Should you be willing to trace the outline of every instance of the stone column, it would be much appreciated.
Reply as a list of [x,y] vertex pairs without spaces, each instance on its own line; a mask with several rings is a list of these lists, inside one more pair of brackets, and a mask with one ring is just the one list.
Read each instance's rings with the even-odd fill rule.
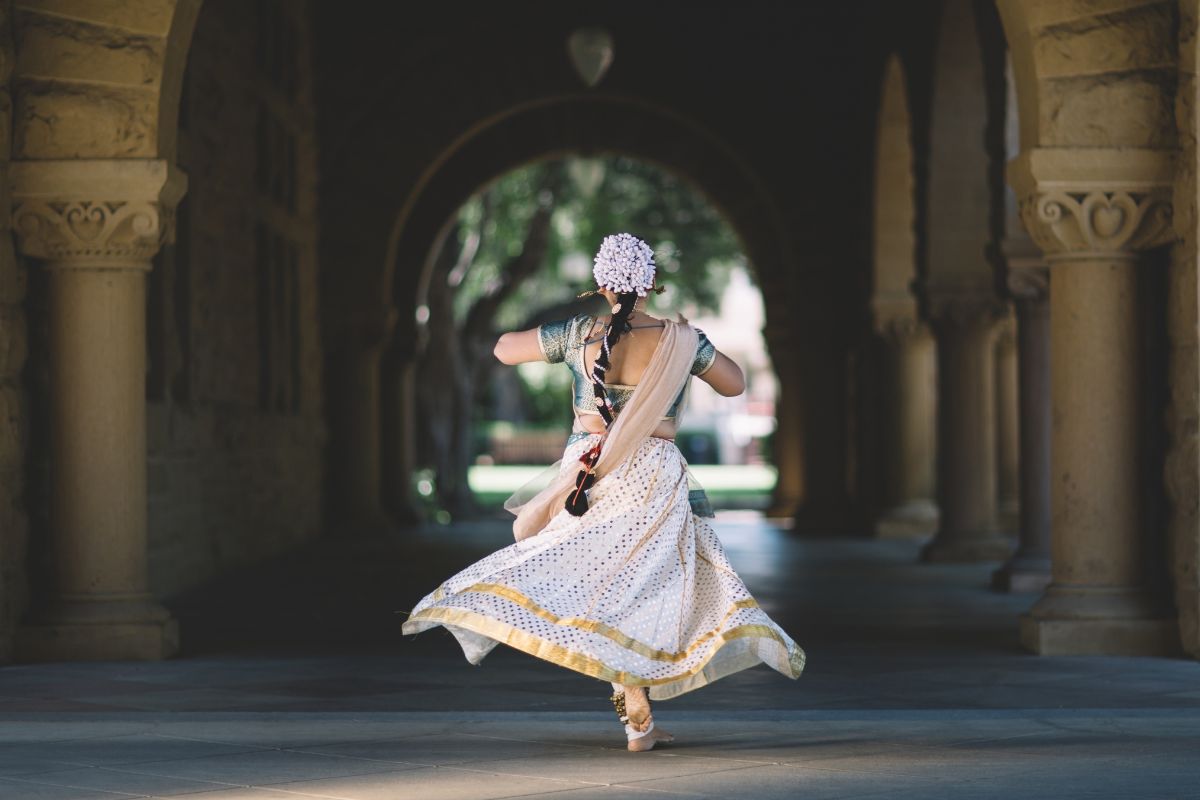
[[1015,320],[1011,315],[1000,322],[998,330],[995,355],[996,373],[997,466],[998,494],[998,522],[1000,530],[1006,533],[1015,532],[1018,526],[1019,498],[1019,424],[1017,336]]
[[937,535],[922,551],[923,561],[967,561],[1004,560],[1012,551],[1011,541],[997,531],[997,506],[994,338],[997,320],[1004,314],[1003,304],[990,292],[943,294],[932,297],[930,303],[938,349],[938,501],[941,517]]
[[354,310],[343,341],[336,350],[330,371],[334,378],[330,400],[333,413],[335,444],[332,449],[331,478],[335,495],[334,512],[331,529],[336,535],[351,537],[371,537],[393,534],[396,526],[385,512],[382,504],[381,397],[381,364],[383,354],[397,320],[397,313],[391,306]]
[[794,530],[799,533],[821,535],[843,535],[860,530],[865,521],[849,497],[848,384],[849,349],[843,333],[837,329],[835,321],[820,327],[816,320],[809,320],[815,325],[797,337],[797,359],[804,485],[803,501],[794,518]]
[[1009,165],[1010,179],[1021,200],[1022,219],[1050,266],[1052,396],[1052,582],[1030,613],[1021,618],[1021,639],[1027,647],[1041,654],[1166,654],[1179,650],[1179,635],[1162,592],[1146,583],[1147,524],[1141,476],[1162,466],[1145,462],[1139,344],[1141,339],[1137,282],[1140,250],[1169,240],[1172,172],[1168,153],[1095,150],[1082,159],[1075,152],[1027,151]]
[[768,325],[763,330],[778,381],[778,392],[775,411],[776,427],[773,437],[772,457],[777,473],[777,480],[767,517],[788,518],[794,516],[804,496],[804,471],[802,433],[802,412],[800,402],[800,389],[794,341],[788,330],[776,325]]
[[936,367],[934,343],[928,329],[914,316],[888,320],[882,327],[884,350],[884,394],[882,400],[884,427],[883,511],[876,521],[876,535],[883,538],[924,536],[933,533],[938,523],[938,510],[933,498],[935,490],[935,407]]
[[384,411],[383,426],[386,451],[383,459],[384,489],[383,493],[386,509],[397,523],[408,525],[417,523],[421,516],[413,492],[417,458],[416,443],[416,359],[411,347],[393,347],[385,359],[384,376]]
[[1006,564],[993,575],[993,586],[1000,591],[1023,592],[1043,591],[1050,581],[1050,475],[1050,393],[1049,276],[1039,256],[1021,263],[1010,257],[1008,261],[1007,280],[1009,291],[1013,297],[1017,316],[1019,435],[1019,506],[1018,549]]
[[51,600],[46,607],[34,610],[28,623],[17,631],[16,654],[19,660],[162,659],[178,651],[178,624],[148,591],[145,378],[145,277],[154,255],[172,232],[173,213],[186,188],[185,176],[166,161],[126,159],[13,162],[9,179],[14,203],[13,226],[22,253],[40,260],[49,273],[48,294],[50,473],[50,517],[53,566]]

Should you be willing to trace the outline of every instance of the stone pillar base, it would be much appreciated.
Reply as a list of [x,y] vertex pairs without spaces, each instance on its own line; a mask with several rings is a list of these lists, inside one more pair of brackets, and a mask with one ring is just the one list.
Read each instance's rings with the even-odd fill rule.
[[1176,620],[1165,615],[1160,603],[1144,589],[1130,586],[1081,586],[1052,584],[1030,612],[1021,616],[1020,627],[1022,644],[1034,652],[1045,655],[1135,655],[1158,656],[1177,655],[1181,653],[1179,632]]
[[1002,567],[994,572],[992,578],[992,588],[999,592],[1022,593],[1043,592],[1052,582],[1050,559],[1046,557],[1037,558],[1029,557],[1022,557],[1018,554],[1011,559]]
[[924,547],[921,553],[921,560],[925,562],[965,562],[998,561],[1006,559],[1010,556],[1014,548],[1014,543],[1007,537],[995,533],[985,535],[944,537],[941,535]]
[[179,651],[179,626],[168,610],[149,597],[87,602],[82,600],[58,606],[43,617],[19,628],[16,635],[15,659],[22,662],[108,660],[159,660],[171,657]]
[[1175,596],[1179,619],[1178,624],[1182,645],[1185,652],[1194,657],[1200,658],[1200,592],[1195,587],[1177,586]]
[[1089,655],[1172,656],[1181,654],[1178,629],[1175,621],[1162,619],[1065,619],[1039,618],[1026,613],[1020,617],[1020,635],[1023,646],[1040,655]]
[[886,511],[875,523],[875,534],[878,539],[912,539],[928,537],[936,532],[940,516],[936,504],[928,500],[914,500]]

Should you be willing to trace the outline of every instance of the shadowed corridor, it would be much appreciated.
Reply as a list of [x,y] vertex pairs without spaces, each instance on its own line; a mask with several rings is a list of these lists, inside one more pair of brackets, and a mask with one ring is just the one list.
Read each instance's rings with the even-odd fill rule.
[[[130,709],[186,711],[343,710],[407,711],[605,711],[608,685],[501,645],[478,666],[467,664],[456,641],[443,627],[405,638],[398,633],[404,614],[439,581],[487,553],[511,543],[508,521],[500,519],[413,531],[397,541],[319,541],[289,556],[247,569],[167,602],[182,625],[182,655],[159,663],[120,662],[5,666],[0,672],[0,703],[9,711]],[[662,704],[664,716],[676,710],[821,709],[992,709],[1200,707],[1200,664],[1186,659],[1033,656],[1019,646],[1015,618],[1033,602],[1033,596],[994,593],[987,587],[993,564],[935,565],[917,563],[918,542],[796,537],[749,512],[730,512],[715,522],[733,564],[765,610],[807,650],[806,673],[795,683],[761,665]]]

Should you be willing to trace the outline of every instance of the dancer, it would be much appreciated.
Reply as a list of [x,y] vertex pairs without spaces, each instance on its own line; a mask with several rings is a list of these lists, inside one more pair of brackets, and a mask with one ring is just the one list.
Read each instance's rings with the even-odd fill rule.
[[690,324],[651,317],[641,307],[649,291],[657,291],[652,250],[637,237],[622,232],[605,238],[594,261],[597,290],[613,307],[607,319],[586,314],[500,337],[494,352],[507,365],[539,360],[567,364],[574,374],[574,427],[552,481],[529,499],[519,492],[505,506],[515,513],[514,542],[450,577],[420,601],[401,630],[408,635],[442,624],[457,638],[469,663],[478,664],[499,642],[611,684],[611,702],[624,726],[629,751],[644,751],[674,738],[654,722],[650,702],[677,696],[760,662],[795,680],[806,663],[804,652],[758,605],[731,565],[707,518],[713,514],[673,440],[690,378],[694,374],[727,397],[745,391],[742,370]]

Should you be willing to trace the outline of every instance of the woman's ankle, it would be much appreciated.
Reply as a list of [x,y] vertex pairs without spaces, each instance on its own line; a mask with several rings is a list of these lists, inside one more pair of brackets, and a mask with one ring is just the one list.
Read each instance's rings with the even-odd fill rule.
[[625,706],[629,721],[637,730],[642,731],[647,730],[651,722],[652,711],[646,687],[634,686],[624,686]]

